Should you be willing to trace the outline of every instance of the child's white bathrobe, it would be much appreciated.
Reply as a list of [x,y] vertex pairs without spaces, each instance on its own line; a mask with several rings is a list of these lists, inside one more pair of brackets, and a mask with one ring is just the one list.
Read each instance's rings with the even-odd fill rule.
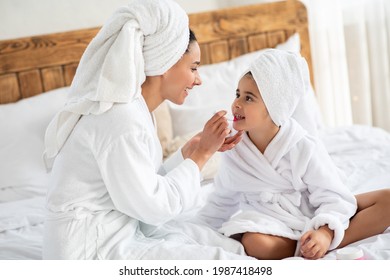
[[335,166],[320,140],[306,130],[295,120],[291,117],[305,89],[305,81],[309,79],[306,62],[299,55],[277,50],[269,50],[262,54],[249,68],[258,87],[271,118],[280,128],[278,132],[262,154],[245,133],[242,141],[236,145],[235,149],[225,152],[222,157],[215,185],[216,190],[209,198],[207,205],[200,211],[200,217],[213,227],[228,236],[246,232],[257,232],[286,237],[298,241],[302,234],[309,230],[325,225],[334,231],[334,238],[329,249],[333,249],[339,245],[342,240],[350,219],[355,213],[357,207],[355,198],[343,181],[336,166]]
[[355,198],[343,182],[340,177],[337,169],[321,143],[309,136],[294,120],[283,126],[262,155],[245,133],[242,141],[233,150],[225,152],[222,156],[220,168],[216,178],[215,191],[209,198],[207,205],[201,211],[204,220],[214,228],[228,236],[238,233],[251,232],[257,232],[286,237],[297,241],[305,231],[312,229],[316,229],[323,225],[327,224],[335,233],[330,249],[337,247],[344,235],[344,231],[348,226],[350,217],[356,212],[356,203]]

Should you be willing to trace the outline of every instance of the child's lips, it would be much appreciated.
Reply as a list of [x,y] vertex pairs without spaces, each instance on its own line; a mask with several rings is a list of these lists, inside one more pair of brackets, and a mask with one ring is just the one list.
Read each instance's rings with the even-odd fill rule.
[[233,121],[235,122],[238,121],[245,119],[246,118],[240,115],[234,115]]

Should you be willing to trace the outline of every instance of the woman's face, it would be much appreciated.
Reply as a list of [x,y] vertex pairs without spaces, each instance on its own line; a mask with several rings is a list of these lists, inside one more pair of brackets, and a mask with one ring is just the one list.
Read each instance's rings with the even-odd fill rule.
[[233,116],[234,116],[233,127],[236,130],[243,130],[249,132],[257,132],[261,131],[265,128],[269,127],[269,125],[274,126],[272,119],[270,117],[266,107],[264,103],[259,90],[253,78],[249,75],[245,75],[240,79],[236,93],[236,98],[232,104],[231,108]]
[[176,64],[165,73],[163,75],[163,82],[162,97],[176,104],[183,104],[185,99],[188,95],[190,89],[197,85],[201,85],[201,79],[197,70],[200,63],[200,49],[198,43],[195,41],[191,42],[188,50]]

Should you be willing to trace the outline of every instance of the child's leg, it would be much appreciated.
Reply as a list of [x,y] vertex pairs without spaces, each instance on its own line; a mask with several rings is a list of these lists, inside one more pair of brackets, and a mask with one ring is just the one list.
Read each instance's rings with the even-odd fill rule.
[[294,256],[295,251],[296,249],[297,241],[282,237],[258,233],[248,232],[242,235],[241,242],[243,245],[247,254],[248,255],[260,259],[269,260],[280,259]]
[[343,247],[349,244],[384,232],[390,225],[390,189],[384,189],[386,190],[381,190],[360,194],[356,196],[358,206],[357,213],[352,217],[350,224],[340,245],[339,248]]

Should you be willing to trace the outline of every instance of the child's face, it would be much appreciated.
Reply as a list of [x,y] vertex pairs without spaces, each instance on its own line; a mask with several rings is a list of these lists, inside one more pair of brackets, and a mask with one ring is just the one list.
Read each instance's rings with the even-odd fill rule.
[[266,107],[263,101],[257,85],[254,80],[250,75],[245,75],[240,79],[236,93],[236,98],[232,104],[231,108],[233,116],[234,116],[233,127],[236,130],[243,130],[249,132],[258,132],[274,124],[270,117]]

